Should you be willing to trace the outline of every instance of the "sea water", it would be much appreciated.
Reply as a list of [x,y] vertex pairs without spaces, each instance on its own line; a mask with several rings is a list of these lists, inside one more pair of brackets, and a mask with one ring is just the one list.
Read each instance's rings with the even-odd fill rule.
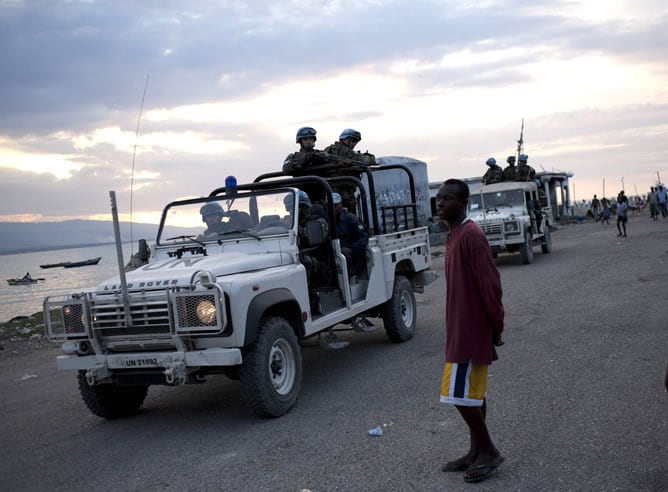
[[[85,290],[96,286],[109,277],[117,277],[119,273],[115,244],[7,255],[0,255],[0,322],[5,322],[17,316],[29,315],[42,310],[42,304],[45,297],[62,295]],[[97,265],[69,268],[57,267],[43,270],[39,265],[72,261],[80,261],[100,257],[100,261]],[[44,278],[35,284],[10,286],[6,279],[23,277],[28,271],[33,278]],[[131,252],[130,244],[124,244],[123,249],[124,262],[128,263]]]

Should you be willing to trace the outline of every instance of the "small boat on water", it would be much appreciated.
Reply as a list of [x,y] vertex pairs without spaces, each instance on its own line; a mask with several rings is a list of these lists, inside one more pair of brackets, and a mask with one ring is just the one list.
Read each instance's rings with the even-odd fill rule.
[[39,281],[43,281],[46,279],[42,278],[13,278],[11,279],[7,279],[8,284],[11,285],[29,285],[37,283]]
[[39,265],[42,269],[60,267],[69,268],[78,267],[98,264],[102,257],[98,257],[96,258],[86,260],[71,262],[70,261],[57,263]]
[[91,265],[97,265],[101,259],[101,256],[96,258],[81,261],[71,262],[65,262],[63,265],[64,268],[70,268],[86,266]]
[[52,268],[61,267],[65,266],[68,262],[62,262],[60,263],[46,264],[40,265],[40,268],[45,269]]

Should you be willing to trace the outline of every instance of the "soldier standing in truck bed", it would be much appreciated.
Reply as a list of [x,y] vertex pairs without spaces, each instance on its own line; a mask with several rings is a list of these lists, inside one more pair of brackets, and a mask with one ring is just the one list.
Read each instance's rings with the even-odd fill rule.
[[528,155],[524,154],[520,154],[518,161],[518,169],[517,167],[518,176],[517,181],[529,181],[533,179],[535,175],[535,171],[532,167],[527,164],[528,159]]
[[504,181],[516,181],[518,176],[517,168],[515,165],[515,156],[507,156],[507,162],[508,166],[503,170],[503,175]]
[[299,151],[289,154],[284,161],[282,171],[287,174],[304,174],[305,169],[311,166],[327,163],[322,158],[324,155],[322,151],[315,149],[315,142],[317,141],[316,130],[311,127],[302,127],[297,131],[296,138],[296,143],[300,145]]
[[493,156],[487,159],[486,164],[489,168],[483,177],[483,184],[486,185],[501,182],[504,180],[504,174],[502,168],[496,164],[496,160]]
[[[355,146],[361,141],[361,133],[356,130],[348,128],[343,130],[340,135],[338,140],[324,149],[324,152],[330,155],[333,162],[339,162],[344,165],[358,165],[364,167],[376,164],[375,156],[367,152],[363,153],[354,150]],[[334,188],[342,197],[342,205],[351,213],[356,214],[355,187],[339,184]],[[340,176],[344,175],[353,176],[359,179],[361,178],[362,172],[351,171],[349,167],[344,171],[331,173],[332,176]]]

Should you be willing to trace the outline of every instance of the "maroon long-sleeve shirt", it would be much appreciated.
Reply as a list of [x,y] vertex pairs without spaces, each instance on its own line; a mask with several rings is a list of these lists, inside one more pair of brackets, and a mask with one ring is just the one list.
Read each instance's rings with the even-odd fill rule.
[[445,272],[447,285],[446,294],[446,362],[465,363],[470,359],[474,364],[487,365],[498,358],[493,342],[493,332],[503,332],[504,313],[500,275],[493,258],[487,239],[478,225],[470,220],[466,219],[463,223],[452,230],[448,235],[446,242]]

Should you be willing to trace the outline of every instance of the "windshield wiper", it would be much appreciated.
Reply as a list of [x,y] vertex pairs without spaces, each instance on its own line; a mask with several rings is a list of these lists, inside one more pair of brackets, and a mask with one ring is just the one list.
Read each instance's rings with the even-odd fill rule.
[[197,237],[193,235],[180,235],[182,236],[177,236],[164,239],[167,241],[176,240],[182,239],[180,240],[190,240],[199,244],[202,246],[205,246],[205,243],[195,238]]
[[261,238],[259,234],[255,230],[251,229],[243,229],[245,230],[237,229],[234,229],[226,231],[217,233],[217,236],[220,238],[227,235],[236,234],[240,234],[248,236],[260,240]]

